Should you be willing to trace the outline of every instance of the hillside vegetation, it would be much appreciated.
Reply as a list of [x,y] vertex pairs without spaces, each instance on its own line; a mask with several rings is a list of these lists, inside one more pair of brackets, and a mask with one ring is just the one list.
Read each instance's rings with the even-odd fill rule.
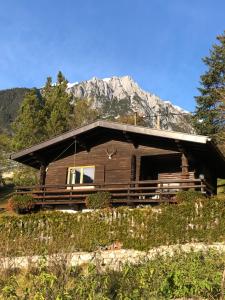
[[3,216],[0,220],[1,239],[0,244],[0,251],[3,256],[33,255],[46,253],[50,253],[82,251],[94,251],[105,247],[116,241],[120,242],[123,248],[141,250],[147,250],[162,245],[181,244],[193,242],[202,242],[206,243],[221,242],[225,242],[225,236],[224,232],[225,224],[225,199],[212,198],[208,199],[200,198],[201,199],[184,201],[177,205],[163,205],[154,209],[150,208],[141,208],[131,209],[125,208],[109,209],[105,209],[90,213],[83,213],[71,214],[59,212],[55,212],[30,214],[22,216]]
[[88,299],[93,300],[108,300],[112,299],[119,300],[148,300],[177,299],[183,297],[195,299],[224,299],[224,291],[223,272],[225,265],[225,256],[214,252],[203,253],[178,254],[173,257],[164,257],[158,256],[156,259],[141,263],[138,266],[126,265],[119,271],[108,271],[102,272],[96,267],[92,265],[84,265],[80,267],[68,267],[64,264],[56,264],[47,267],[44,257],[39,266],[28,270],[0,270],[0,299],[23,300],[29,299],[42,300],[70,300],[75,299],[84,300]]
[[0,91],[0,129],[3,131],[11,131],[10,125],[14,120],[17,114],[19,107],[23,100],[25,95],[29,90],[30,89],[24,88],[11,88],[13,89],[1,90]]
[[[78,266],[70,266],[66,262],[72,253],[78,251],[101,251],[114,242],[118,240],[124,249],[148,250],[156,246],[200,242],[206,243],[225,242],[224,230],[225,226],[225,198],[201,198],[188,192],[178,199],[183,201],[176,205],[163,205],[153,208],[141,208],[131,209],[122,207],[114,209],[104,209],[89,213],[83,213],[71,214],[59,212],[39,213],[20,216],[7,216],[0,219],[1,240],[0,245],[1,259],[0,280],[0,299],[41,299],[45,300],[83,299],[120,300],[177,299],[183,297],[193,297],[193,299],[224,299],[224,283],[225,258],[224,254],[211,249],[205,252],[175,253],[172,257],[159,255],[147,260],[141,261],[135,266],[127,264],[117,270],[108,269],[96,264],[85,264]],[[16,256],[33,255],[39,254],[41,258],[38,265],[30,265],[28,269],[5,269],[4,264],[4,257],[11,258]],[[48,254],[60,254],[60,259],[56,257],[49,265],[47,261]]]

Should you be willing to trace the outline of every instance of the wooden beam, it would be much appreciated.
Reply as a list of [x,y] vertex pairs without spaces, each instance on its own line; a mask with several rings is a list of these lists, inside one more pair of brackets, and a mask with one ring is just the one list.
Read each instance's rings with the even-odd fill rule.
[[184,179],[189,179],[189,166],[188,159],[185,153],[183,152],[181,156],[181,170],[182,168],[181,172],[182,170],[181,178]]
[[136,179],[136,155],[132,155],[131,158],[131,175],[130,179],[131,181],[135,181]]
[[47,164],[42,162],[40,167],[40,171],[39,184],[41,185],[45,185],[46,175],[46,170]]
[[189,179],[189,166],[188,155],[184,147],[180,141],[179,140],[175,140],[175,142],[181,154],[181,178],[184,179]]

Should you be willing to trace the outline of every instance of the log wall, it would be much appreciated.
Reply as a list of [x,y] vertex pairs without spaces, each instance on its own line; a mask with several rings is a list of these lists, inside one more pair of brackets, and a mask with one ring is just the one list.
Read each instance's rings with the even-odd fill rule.
[[[143,146],[136,147],[131,143],[112,140],[99,145],[95,146],[90,149],[90,151],[82,151],[74,155],[71,155],[49,164],[46,177],[46,184],[67,184],[67,175],[69,167],[80,166],[95,166],[95,183],[114,183],[124,181],[128,181],[131,179],[132,161],[132,156],[136,156],[136,180],[139,180],[140,168],[140,157],[144,155],[158,155],[163,154],[178,153],[178,152],[162,149]],[[116,149],[116,153],[110,160],[106,152],[106,151],[111,152]]]

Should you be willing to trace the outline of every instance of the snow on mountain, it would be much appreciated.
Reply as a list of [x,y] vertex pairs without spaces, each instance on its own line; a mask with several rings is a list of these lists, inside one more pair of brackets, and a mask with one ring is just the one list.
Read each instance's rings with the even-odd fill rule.
[[73,87],[74,85],[78,84],[78,82],[70,83],[68,81],[67,86],[68,90],[69,89]]

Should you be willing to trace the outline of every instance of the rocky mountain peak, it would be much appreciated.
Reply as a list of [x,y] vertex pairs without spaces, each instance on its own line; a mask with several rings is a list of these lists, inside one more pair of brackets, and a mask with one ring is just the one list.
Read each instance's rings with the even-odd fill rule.
[[179,107],[174,105],[169,101],[164,101],[157,96],[140,88],[138,84],[129,76],[118,77],[114,76],[113,77],[100,79],[96,77],[86,81],[72,84],[68,84],[68,92],[72,94],[75,100],[80,98],[93,99],[93,106],[97,108],[101,108],[103,112],[103,117],[115,117],[129,113],[136,112],[145,119],[148,126],[155,127],[158,121],[156,115],[160,115],[160,125],[162,129],[174,130],[188,132],[193,132],[193,129],[189,121],[190,116],[188,116],[186,111]]

